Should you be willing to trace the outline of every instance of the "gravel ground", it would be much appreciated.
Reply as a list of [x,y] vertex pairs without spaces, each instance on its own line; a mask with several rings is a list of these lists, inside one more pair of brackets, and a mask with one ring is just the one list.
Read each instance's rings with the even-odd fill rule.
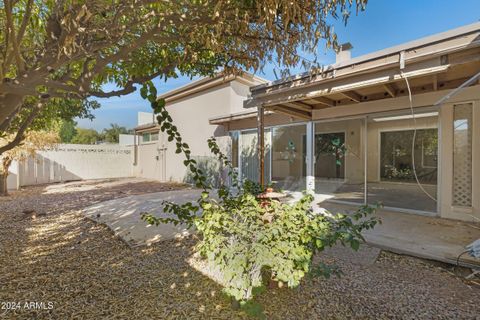
[[[0,319],[238,319],[247,318],[241,312],[232,310],[229,301],[222,295],[220,286],[191,267],[188,262],[195,239],[189,238],[178,241],[165,241],[146,248],[129,248],[106,228],[83,217],[78,210],[94,203],[128,195],[176,189],[183,186],[153,182],[121,180],[85,182],[27,188],[0,200],[0,300],[4,308],[6,302],[20,302],[21,307],[15,311],[0,310]],[[368,264],[372,250],[365,246],[358,254],[342,248],[334,248],[321,257],[324,261],[333,262],[340,266],[344,274],[341,278],[308,280],[297,289],[276,289],[264,293],[257,299],[263,306],[268,319],[457,319],[480,319],[480,287],[453,274],[449,268],[418,259],[383,252]],[[28,309],[24,302],[44,302],[43,310]],[[48,302],[53,302],[53,308],[48,310]]]

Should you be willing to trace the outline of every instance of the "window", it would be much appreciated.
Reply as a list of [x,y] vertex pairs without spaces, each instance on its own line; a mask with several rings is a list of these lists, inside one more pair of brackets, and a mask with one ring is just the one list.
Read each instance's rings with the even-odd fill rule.
[[156,141],[160,140],[159,139],[159,133],[157,132],[150,132],[146,133],[143,133],[142,136],[142,143],[146,143]]
[[455,206],[468,207],[472,207],[472,119],[473,115],[471,103],[454,105],[453,142],[453,199],[452,204]]
[[151,136],[151,134],[149,133],[143,133],[142,136],[142,141],[143,143],[150,142]]

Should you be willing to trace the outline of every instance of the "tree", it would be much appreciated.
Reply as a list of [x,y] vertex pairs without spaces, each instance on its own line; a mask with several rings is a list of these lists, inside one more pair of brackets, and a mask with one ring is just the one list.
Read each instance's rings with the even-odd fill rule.
[[103,132],[103,138],[105,142],[112,143],[118,143],[119,141],[119,135],[122,134],[127,134],[130,132],[126,128],[118,125],[119,124],[112,123],[108,129],[104,129]]
[[22,110],[11,119],[7,120],[8,124],[0,133],[0,137],[4,138],[2,147],[0,145],[0,156],[5,152],[10,150],[21,144],[25,138],[25,134],[30,130],[34,130],[38,131],[45,130],[51,130],[58,131],[59,122],[64,121],[70,121],[75,117],[92,119],[91,110],[99,107],[98,102],[94,101],[74,99],[59,99],[57,98],[48,100],[45,104],[38,103],[38,99],[32,97],[27,99],[22,106]]
[[[29,131],[25,136],[21,144],[7,151],[2,154],[2,169],[0,183],[0,195],[4,196],[8,195],[7,180],[11,163],[15,160],[20,162],[24,161],[29,157],[34,157],[37,151],[48,149],[54,146],[60,140],[57,132],[51,131]],[[8,139],[4,138],[0,138],[0,144],[8,143]]]
[[96,144],[101,138],[100,134],[95,130],[94,129],[76,128],[76,135],[72,138],[71,143],[76,144]]
[[71,120],[62,120],[60,124],[59,135],[62,143],[70,143],[75,135],[77,134],[76,126],[77,124],[75,121]]
[[[160,0],[116,0],[110,1],[94,0],[84,1],[62,0],[55,1],[5,0],[0,5],[0,44],[0,131],[7,131],[12,120],[23,111],[29,113],[23,120],[22,127],[29,127],[28,122],[52,99],[84,99],[92,97],[103,98],[128,94],[136,90],[136,85],[154,78],[168,79],[179,75],[210,75],[222,67],[227,74],[242,70],[259,70],[268,62],[276,62],[285,68],[302,63],[305,67],[316,66],[316,55],[319,40],[325,39],[328,47],[337,47],[336,36],[327,21],[328,17],[348,19],[353,0],[315,0],[310,1],[264,0],[180,0],[176,1]],[[355,0],[357,10],[363,10],[367,0]],[[116,88],[109,91],[104,90],[105,83],[114,83]],[[300,53],[314,56],[311,60],[301,57]],[[34,106],[27,104],[27,100],[35,102]]]

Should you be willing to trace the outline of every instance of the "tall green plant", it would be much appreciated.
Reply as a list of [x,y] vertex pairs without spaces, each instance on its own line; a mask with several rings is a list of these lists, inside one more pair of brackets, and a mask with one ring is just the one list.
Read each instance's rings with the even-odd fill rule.
[[339,214],[318,214],[313,212],[311,208],[313,197],[307,194],[297,202],[293,204],[261,200],[258,196],[258,184],[249,181],[244,185],[239,184],[237,175],[227,156],[222,153],[214,137],[208,140],[209,149],[229,171],[235,192],[223,184],[218,190],[218,201],[210,198],[211,186],[207,184],[203,173],[192,158],[188,145],[182,139],[165,107],[165,101],[157,99],[156,88],[148,82],[141,90],[142,97],[150,101],[162,131],[167,133],[169,141],[175,141],[177,147],[176,152],[185,154],[185,164],[191,172],[197,187],[202,189],[201,197],[194,203],[176,204],[168,201],[164,202],[166,212],[172,213],[174,217],[159,218],[147,213],[142,214],[143,219],[151,224],[170,223],[185,223],[189,226],[195,226],[200,238],[195,249],[221,272],[226,293],[238,300],[245,302],[252,299],[256,288],[263,287],[266,281],[274,280],[289,287],[297,287],[306,274],[328,276],[337,269],[323,264],[313,265],[312,259],[315,254],[338,243],[349,246],[356,251],[363,239],[361,232],[366,229],[373,228],[378,220],[368,216],[376,210],[372,207],[362,206],[351,216]]

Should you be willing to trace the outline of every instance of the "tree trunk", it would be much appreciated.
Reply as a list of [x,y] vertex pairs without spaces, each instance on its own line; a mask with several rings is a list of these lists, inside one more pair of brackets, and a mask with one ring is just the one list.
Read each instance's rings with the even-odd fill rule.
[[8,174],[4,174],[3,171],[0,175],[0,196],[8,196],[7,180]]
[[2,163],[0,175],[0,196],[8,196],[8,190],[7,181],[9,170],[10,165],[12,161],[12,160],[6,158],[2,160]]

